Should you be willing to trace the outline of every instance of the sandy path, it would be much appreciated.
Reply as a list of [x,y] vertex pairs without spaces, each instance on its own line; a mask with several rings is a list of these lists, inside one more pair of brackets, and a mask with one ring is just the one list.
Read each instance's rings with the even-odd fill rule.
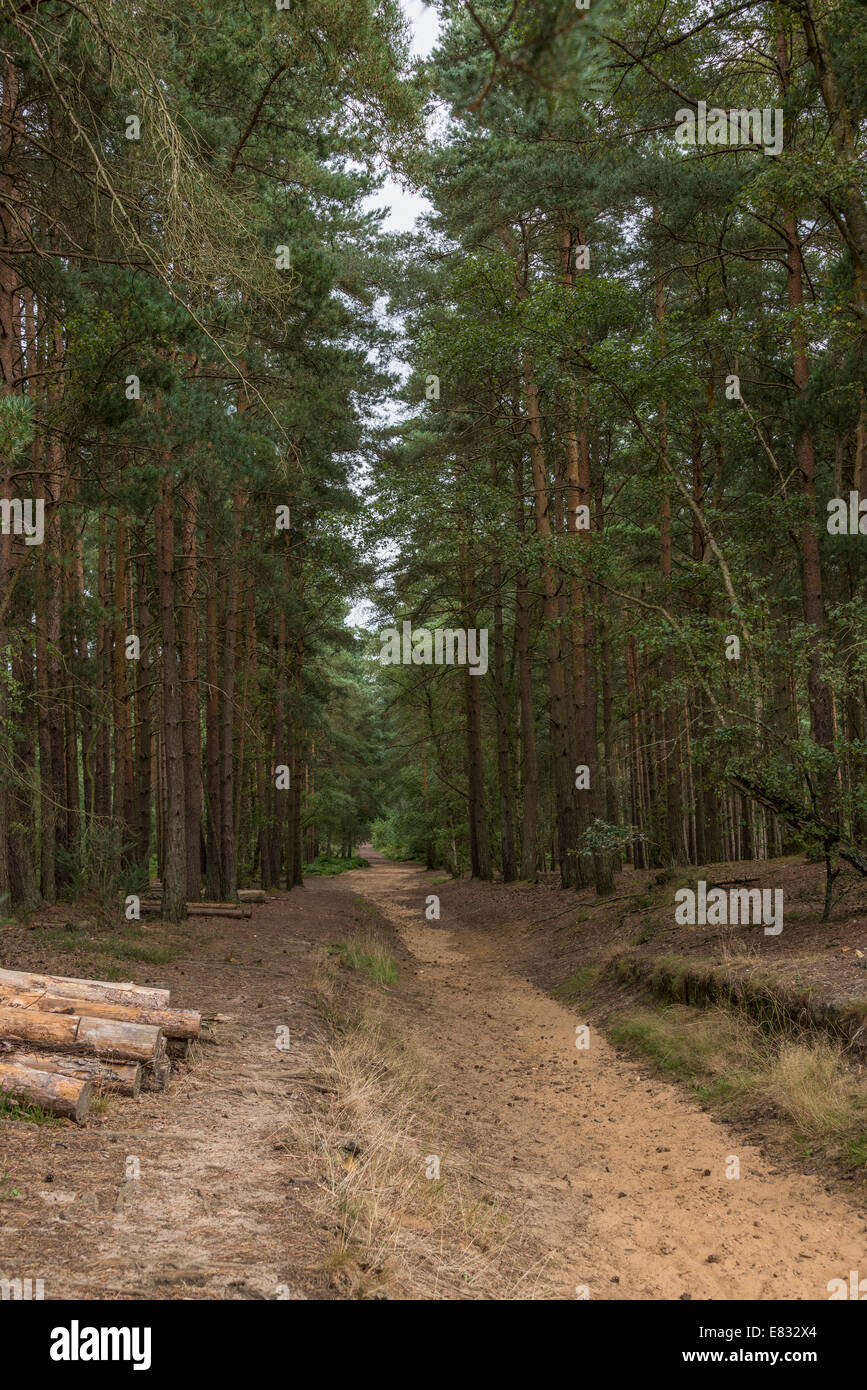
[[[489,1185],[515,1233],[501,1254],[504,1282],[518,1297],[573,1298],[582,1284],[593,1298],[827,1298],[827,1280],[867,1269],[864,1213],[814,1178],[783,1173],[670,1085],[647,1077],[591,1029],[589,1050],[575,1049],[577,1016],[517,973],[509,954],[509,932],[492,933],[474,893],[463,924],[428,923],[423,913],[432,878],[415,866],[393,865],[371,852],[372,868],[308,886],[256,909],[250,924],[216,919],[205,947],[159,972],[178,1004],[224,1015],[217,1046],[205,1045],[192,1069],[163,1094],[116,1099],[84,1129],[5,1123],[0,1139],[0,1276],[45,1279],[45,1298],[182,1299],[334,1298],[348,1295],[327,1269],[334,1234],[312,1218],[304,1161],[279,1142],[288,1118],[313,1100],[302,1078],[320,1068],[328,1041],[315,1010],[308,977],[313,949],[347,937],[373,917],[359,906],[357,894],[375,905],[399,938],[400,980],[382,997],[389,1022],[423,1055],[444,1110],[444,1162]],[[275,1029],[291,1025],[291,1051],[275,1048]],[[740,1159],[740,1179],[725,1178],[730,1155]],[[126,1178],[128,1159],[138,1159],[140,1178]],[[450,899],[460,905],[465,888],[457,884]]]
[[[591,1298],[714,1299],[748,1298],[827,1299],[827,1281],[867,1267],[866,1214],[841,1194],[827,1191],[820,1178],[782,1173],[723,1124],[716,1123],[674,1086],[644,1075],[639,1064],[619,1057],[599,1032],[591,1028],[589,1049],[576,1050],[576,1025],[585,1021],[513,971],[504,937],[489,933],[476,912],[468,928],[426,921],[424,909],[432,878],[415,866],[394,864],[366,849],[372,868],[343,876],[331,891],[361,893],[390,921],[412,961],[396,987],[404,1025],[428,1063],[462,1146],[468,1146],[509,1206],[519,1207],[542,1260],[532,1279],[535,1297],[575,1298],[577,1286],[587,1286]],[[730,1157],[739,1159],[740,1178],[726,1178]]]

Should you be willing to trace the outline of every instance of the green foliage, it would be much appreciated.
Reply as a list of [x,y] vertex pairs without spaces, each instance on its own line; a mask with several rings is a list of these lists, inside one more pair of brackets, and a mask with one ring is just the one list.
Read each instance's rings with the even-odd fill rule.
[[312,861],[304,865],[304,875],[323,876],[334,876],[351,870],[369,868],[370,864],[368,860],[358,855],[353,855],[347,858],[319,855]]
[[0,400],[0,458],[8,459],[21,452],[30,444],[33,431],[31,400],[25,396],[2,396]]
[[[63,1122],[40,1105],[27,1102],[11,1096],[5,1091],[0,1083],[0,1119],[6,1118],[25,1123],[40,1125],[57,1125]],[[0,1201],[12,1199],[21,1195],[19,1189],[9,1186],[4,1189],[4,1183],[9,1183],[9,1179],[0,1179]]]
[[625,846],[637,838],[635,828],[631,826],[613,825],[604,822],[601,818],[597,818],[582,833],[580,843],[587,852],[600,852],[611,853],[622,852]]
[[[579,17],[566,6],[489,2],[474,16],[463,5],[445,6],[442,39],[425,72],[451,116],[422,167],[434,214],[406,258],[405,292],[396,301],[407,321],[407,419],[385,434],[369,535],[391,551],[378,595],[383,624],[494,627],[496,597],[504,624],[503,686],[513,819],[521,835],[524,749],[518,725],[517,575],[529,583],[534,738],[540,753],[538,845],[548,845],[563,808],[554,803],[548,644],[553,626],[539,599],[546,571],[556,574],[566,686],[577,603],[592,622],[595,676],[610,685],[604,791],[572,844],[601,858],[628,849],[658,867],[685,853],[673,844],[661,751],[674,710],[680,814],[719,825],[733,803],[731,835],[748,854],[755,827],[823,854],[829,828],[867,844],[863,613],[867,563],[862,537],[831,536],[824,525],[827,501],[855,486],[865,429],[864,268],[853,265],[851,227],[867,220],[861,168],[834,135],[800,9],[785,6],[771,19],[759,8],[695,27],[687,7],[599,6]],[[471,859],[465,698],[457,672],[415,666],[378,672],[399,753],[385,764],[389,811],[374,827],[375,843],[395,858],[417,857],[461,871]],[[744,145],[679,147],[673,136],[683,92],[722,108],[783,109],[783,145],[772,157]],[[485,827],[495,861],[501,851],[502,742],[489,675],[481,710]],[[864,42],[849,5],[825,15],[854,130],[864,107],[857,73]],[[588,453],[591,527],[584,538],[564,526],[570,434]],[[803,614],[809,533],[817,534],[824,614]],[[803,262],[803,299],[797,303],[790,256],[793,224]],[[638,757],[657,781],[639,794],[629,774],[629,758]],[[744,780],[759,778],[766,801],[739,809]],[[564,246],[589,247],[590,263],[565,270]],[[630,692],[622,658],[631,645],[640,688]],[[807,445],[815,462],[815,499],[800,470]],[[662,557],[662,511],[670,520],[670,553]],[[808,368],[792,379],[800,343]],[[539,418],[530,419],[530,378]]]
[[148,884],[148,874],[145,867],[130,862],[135,847],[133,842],[125,841],[120,827],[113,825],[105,826],[94,820],[86,821],[79,843],[70,848],[61,844],[56,848],[57,861],[70,897],[74,899],[93,893],[107,907],[121,895],[146,892]]
[[368,944],[353,940],[354,941],[336,943],[331,949],[336,953],[343,966],[364,972],[378,985],[388,985],[396,983],[398,978],[397,965],[392,956],[384,949],[374,944]]
[[390,859],[403,862],[417,859],[423,852],[423,830],[416,828],[415,835],[404,819],[400,809],[394,809],[385,817],[381,817],[374,822],[371,831],[371,841],[375,848],[379,849]]

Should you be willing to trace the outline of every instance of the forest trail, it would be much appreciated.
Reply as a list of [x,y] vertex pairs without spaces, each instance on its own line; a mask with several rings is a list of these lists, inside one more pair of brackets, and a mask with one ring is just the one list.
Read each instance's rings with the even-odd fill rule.
[[[246,922],[209,918],[189,936],[188,955],[138,980],[171,986],[173,1001],[219,1016],[214,1034],[167,1092],[115,1099],[84,1128],[5,1123],[0,1138],[0,1276],[44,1279],[46,1299],[325,1299],[353,1296],[334,1261],[335,1233],[315,1129],[328,1106],[315,1083],[329,1063],[330,1031],[317,1006],[313,971],[330,947],[375,927],[398,961],[398,982],[378,990],[355,971],[341,971],[350,989],[366,989],[394,1037],[423,1061],[423,1085],[436,1096],[444,1178],[458,1176],[464,1192],[494,1204],[503,1242],[489,1256],[490,1281],[467,1285],[467,1296],[572,1300],[582,1284],[594,1299],[827,1298],[827,1281],[867,1267],[864,1213],[818,1178],[782,1172],[676,1089],[620,1055],[594,1027],[586,1052],[575,1048],[576,1015],[519,974],[521,920],[509,921],[484,885],[451,882],[367,850],[371,868],[305,882],[305,889],[275,895]],[[449,893],[441,922],[425,920],[425,899],[432,892]],[[741,1178],[726,1179],[729,1156],[740,1158]],[[275,1045],[282,1026],[292,1031],[289,1051]],[[418,1139],[428,1121],[419,1113]]]
[[[648,1075],[640,1064],[620,1056],[594,1027],[588,1050],[576,1050],[576,1026],[585,1020],[516,973],[513,924],[500,917],[426,921],[425,897],[436,890],[436,877],[414,865],[392,863],[365,847],[372,868],[347,874],[328,885],[336,893],[352,887],[387,917],[409,957],[413,974],[403,965],[390,1012],[409,1032],[413,1047],[423,1056],[453,1125],[450,1138],[473,1156],[505,1207],[518,1217],[539,1253],[539,1262],[516,1297],[575,1298],[577,1286],[587,1286],[590,1298],[701,1299],[827,1299],[827,1281],[867,1267],[864,1212],[839,1192],[828,1192],[818,1177],[783,1172],[725,1125],[715,1122],[675,1086]],[[730,1155],[739,1158],[740,1178],[725,1177]]]

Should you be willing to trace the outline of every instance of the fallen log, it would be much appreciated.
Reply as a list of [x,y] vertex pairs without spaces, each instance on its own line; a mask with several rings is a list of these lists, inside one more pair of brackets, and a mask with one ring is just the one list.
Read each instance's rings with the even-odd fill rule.
[[171,1071],[171,1062],[167,1057],[163,1057],[143,1070],[142,1075],[142,1089],[149,1091],[164,1091],[167,1086]]
[[263,903],[267,901],[267,895],[263,889],[238,889],[237,895],[240,903]]
[[[157,1026],[81,1015],[75,1041],[83,1050],[98,1056],[122,1060],[134,1060],[154,1064],[165,1056],[165,1043],[161,1029]],[[4,1012],[0,1007],[0,1015]]]
[[[248,918],[252,916],[252,909],[241,904],[191,902],[186,904],[187,916],[219,916],[237,918]],[[140,910],[143,915],[159,915],[163,909],[160,900],[141,899]]]
[[0,1007],[32,1008],[44,1012],[73,1014],[153,1025],[159,1027],[167,1038],[189,1039],[198,1037],[201,1016],[192,1010],[143,1008],[105,1001],[77,999],[68,996],[34,990],[30,991],[15,990],[0,983]]
[[158,1009],[169,1007],[170,991],[166,989],[138,986],[130,982],[115,983],[65,977],[53,975],[0,969],[0,985],[17,986],[24,989],[41,988],[52,994],[61,994],[87,1000],[102,999],[112,1002]]
[[0,1091],[16,1099],[40,1106],[51,1113],[72,1119],[77,1123],[81,1123],[89,1110],[92,1096],[92,1084],[90,1080],[14,1064],[0,1060]]
[[27,1008],[11,1008],[0,1005],[0,1039],[22,1041],[41,1051],[74,1051],[112,1060],[154,1063],[164,1057],[165,1045],[161,1029],[157,1026],[81,1015],[58,1014]]
[[12,1050],[0,1052],[0,1064],[9,1064],[37,1070],[44,1070],[91,1082],[98,1089],[110,1090],[134,1097],[138,1095],[141,1087],[142,1069],[138,1062],[112,1062],[88,1057],[54,1053],[43,1053]]

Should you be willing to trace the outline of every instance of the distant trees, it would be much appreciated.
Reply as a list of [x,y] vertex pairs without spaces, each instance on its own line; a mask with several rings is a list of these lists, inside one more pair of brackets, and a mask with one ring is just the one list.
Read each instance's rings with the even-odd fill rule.
[[[428,770],[423,798],[416,773],[400,772],[402,813],[416,851],[479,874],[480,821],[503,875],[513,875],[512,841],[525,878],[545,863],[558,865],[564,887],[592,881],[604,893],[622,853],[639,866],[755,857],[806,847],[860,866],[866,848],[864,534],[835,534],[836,499],[864,498],[865,354],[859,159],[865,111],[858,73],[867,37],[858,5],[802,3],[719,7],[719,18],[644,5],[514,6],[451,6],[429,80],[453,116],[426,162],[426,188],[436,207],[423,266],[408,267],[415,418],[394,435],[379,471],[383,525],[399,547],[382,615],[450,625],[467,613],[492,634],[491,676],[473,685],[477,713],[460,674],[435,665],[383,670],[382,681],[416,765],[423,747]],[[783,135],[778,152],[754,140],[686,144],[675,138],[680,110],[766,111]],[[439,399],[423,399],[429,373],[439,376]]]

